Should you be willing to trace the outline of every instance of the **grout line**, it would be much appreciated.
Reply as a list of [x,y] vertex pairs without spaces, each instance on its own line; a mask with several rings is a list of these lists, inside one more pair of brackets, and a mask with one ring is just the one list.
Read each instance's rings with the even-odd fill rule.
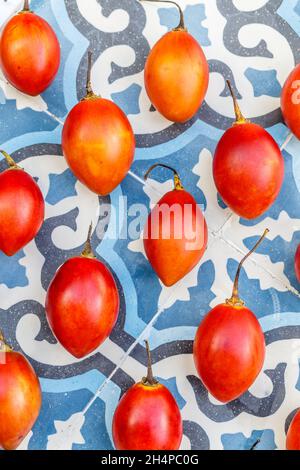
[[231,212],[227,219],[224,222],[220,227],[220,228],[213,232],[212,233],[213,235],[218,236],[223,232],[227,225],[228,225],[235,214],[232,212]]
[[148,180],[144,180],[139,176],[131,170],[129,170],[128,173],[132,178],[138,182],[143,186],[147,186],[150,189],[155,192],[160,196],[161,196],[165,195],[157,189],[159,188],[154,187]]
[[[54,120],[59,121],[59,118],[57,117],[53,114],[44,109],[36,103],[35,102],[34,108],[36,109],[30,108],[28,107],[30,106],[26,106],[22,109],[24,109],[28,108],[35,112],[39,112],[49,114]],[[28,95],[25,94],[18,90],[14,87],[6,80],[1,77],[0,78],[0,82],[1,82],[16,92],[20,94],[21,98],[23,96],[27,99],[33,98],[32,96]],[[17,98],[7,98],[4,94],[6,101],[7,99],[16,101],[16,105],[17,103]],[[36,95],[38,96],[42,99],[41,95]],[[17,112],[20,109],[16,109]],[[45,104],[48,106],[46,102]]]
[[281,146],[280,149],[281,151],[285,149],[285,148],[291,140],[293,138],[293,134],[291,131],[287,136],[285,140]]
[[[300,298],[300,292],[292,286],[290,286],[286,285],[284,281],[280,278],[276,276],[273,272],[269,270],[259,262],[254,260],[253,258],[249,258],[249,262],[250,261],[256,266],[266,272],[270,277],[274,279],[285,288],[285,290],[289,291],[290,292],[297,297]],[[237,252],[244,256],[245,255],[246,255],[248,251],[245,251],[229,239],[225,238],[219,231],[217,232],[211,232],[211,235],[216,239],[218,239],[222,241]],[[268,255],[262,254],[262,256],[266,256]]]
[[47,109],[47,110],[42,111],[44,112],[56,121],[61,125],[63,126],[64,125],[64,121],[56,116],[56,115],[52,113]]
[[[263,270],[274,279],[278,282],[287,290],[292,293],[296,296],[300,298],[300,293],[295,288],[291,286],[287,286],[283,280],[275,275],[272,271],[269,270],[264,266],[252,258],[249,258],[250,261],[257,266]],[[247,254],[240,247],[230,240],[225,238],[224,237],[220,235],[219,238],[229,246],[235,250],[243,255]],[[265,255],[263,254],[263,256],[267,256]]]
[[[48,107],[47,109],[43,109],[42,107],[37,104],[35,104],[35,108],[38,108],[38,111],[34,110],[37,112],[45,113],[46,114],[54,120],[58,122],[59,124],[63,126],[64,125],[64,121],[53,113],[48,110]],[[8,86],[13,90],[17,92],[22,96],[24,95],[27,99],[31,99],[29,95],[25,95],[21,92],[19,91],[11,85],[10,84],[10,83],[2,78],[0,78],[0,81]],[[15,98],[14,99],[17,103],[17,98]],[[26,108],[33,109],[28,107],[30,106],[26,106]],[[43,100],[42,95],[37,95],[40,96]],[[48,106],[49,105],[45,102],[46,105]]]
[[130,176],[144,186],[146,182],[145,180],[144,180],[133,172],[132,170],[129,170],[128,173]]

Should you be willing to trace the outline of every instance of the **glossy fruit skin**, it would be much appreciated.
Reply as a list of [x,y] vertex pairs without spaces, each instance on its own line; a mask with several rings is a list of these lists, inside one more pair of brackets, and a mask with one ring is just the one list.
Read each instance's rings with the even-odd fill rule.
[[298,410],[291,422],[287,433],[286,444],[286,449],[289,450],[300,450],[300,411]]
[[294,266],[297,279],[300,284],[300,244],[299,244],[296,251],[295,255]]
[[34,179],[27,173],[20,169],[8,169],[0,174],[0,250],[4,252],[7,256],[12,256],[28,244],[38,233],[42,225],[44,218],[45,205],[42,193]]
[[146,90],[151,102],[158,111],[167,119],[173,122],[184,122],[190,119],[196,114],[204,99],[207,91],[209,79],[209,70],[207,61],[201,47],[195,39],[187,31],[171,31],[166,34],[155,44],[148,57],[146,62],[144,75]]
[[300,65],[299,63],[291,73],[287,79],[282,90],[281,99],[281,107],[284,119],[285,122],[290,129],[297,138],[300,139]]
[[77,358],[81,358],[89,354],[101,345],[110,334],[117,320],[119,309],[119,296],[116,284],[110,271],[102,262],[81,256],[72,258],[65,262],[57,271],[48,289],[46,300],[46,312],[49,323],[55,336],[67,351]]
[[225,203],[238,215],[247,219],[253,219],[258,217],[268,210],[280,192],[284,176],[284,161],[279,148],[272,136],[260,126],[253,123],[246,123],[242,124],[235,124],[224,133],[216,148],[213,164],[213,175],[217,189]]
[[68,164],[76,177],[92,191],[100,195],[107,195],[116,188],[125,177],[133,161],[135,149],[135,138],[130,124],[126,116],[120,108],[111,101],[97,97],[90,99],[86,99],[77,104],[70,112],[65,122],[62,135],[62,142],[63,152]]
[[227,403],[239,397],[249,389],[262,369],[265,356],[265,342],[263,333],[259,323],[252,311],[245,307],[235,307],[225,304],[219,304],[204,317],[196,333],[193,350],[195,365],[201,380],[210,393],[221,402]]
[[[144,246],[147,257],[157,275],[166,286],[171,286],[180,280],[196,266],[202,257],[206,249],[208,234],[206,221],[200,209],[192,195],[184,190],[174,190],[165,194],[150,213],[144,231]],[[184,215],[178,218],[173,216],[169,219],[167,216],[159,217],[159,211],[165,207],[170,208],[175,207],[174,205],[180,209],[180,214]],[[181,228],[182,237],[176,238],[177,223],[179,223]],[[192,209],[192,217],[185,211],[188,206]],[[170,239],[164,238],[164,233],[170,233]],[[187,249],[192,242],[194,249]],[[154,233],[150,228],[154,228]]]
[[13,450],[17,448],[32,428],[38,417],[40,411],[42,398],[39,381],[32,367],[27,360],[22,354],[15,352],[0,352],[0,448],[7,450]]
[[32,96],[38,95],[47,89],[54,79],[58,71],[60,63],[60,46],[56,36],[50,25],[42,18],[31,12],[21,12],[13,17],[5,26],[0,38],[0,65],[5,76],[10,83],[16,88],[22,92]]
[[113,419],[113,438],[115,446],[117,450],[178,450],[181,443],[183,430],[181,414],[177,404],[173,396],[167,388],[163,384],[158,384],[151,386],[141,383],[137,383],[130,388],[122,398],[117,407]]

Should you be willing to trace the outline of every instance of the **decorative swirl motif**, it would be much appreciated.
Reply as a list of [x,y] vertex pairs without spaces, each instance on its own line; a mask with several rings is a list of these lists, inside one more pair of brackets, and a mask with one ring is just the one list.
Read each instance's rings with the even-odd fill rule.
[[[259,24],[266,25],[281,33],[285,37],[288,42],[294,57],[294,62],[298,63],[300,59],[300,50],[298,46],[299,38],[294,29],[281,17],[276,12],[282,4],[284,0],[269,0],[264,6],[257,10],[244,12],[237,9],[234,5],[232,0],[217,0],[217,5],[220,12],[227,20],[223,35],[224,45],[232,54],[244,57],[264,57],[270,59],[274,57],[273,53],[269,50],[265,40],[261,39],[257,45],[253,47],[246,47],[241,44],[239,37],[240,32],[243,27],[253,24]],[[256,122],[265,127],[269,127],[281,121],[281,112],[278,106],[276,110],[263,116],[256,116]]]
[[184,421],[183,424],[183,429],[184,435],[188,437],[191,443],[191,450],[209,450],[210,446],[209,443],[209,439],[207,435],[203,429],[199,424],[189,421]]
[[[243,46],[240,41],[240,32],[245,26],[258,25],[266,26],[281,34],[282,42],[287,41],[292,53],[295,62],[299,61],[300,53],[298,46],[298,36],[293,29],[277,12],[283,0],[270,1],[257,10],[244,12],[240,10],[234,5],[232,0],[218,0],[217,5],[218,10],[214,11],[211,6],[205,4],[205,10],[208,22],[212,20],[211,16],[220,14],[220,25],[225,17],[226,21],[223,33],[223,44],[216,44],[217,36],[211,37],[212,44],[204,46],[204,50],[208,55],[211,74],[219,73],[223,78],[225,87],[225,80],[229,78],[235,83],[235,75],[228,62],[228,53],[232,54],[232,60],[236,60],[236,56],[245,57],[261,57],[270,60],[269,69],[275,56],[268,48],[266,40],[262,38],[256,46]],[[95,61],[105,52],[112,48],[125,45],[134,51],[134,60],[132,64],[124,66],[112,61],[112,70],[107,81],[111,85],[123,78],[132,76],[132,86],[134,85],[136,75],[143,70],[145,61],[150,49],[143,32],[146,22],[147,9],[137,1],[123,0],[121,9],[128,14],[129,21],[128,26],[121,31],[110,33],[98,29],[81,16],[75,0],[66,0],[66,6],[71,19],[80,31],[89,40],[89,48],[94,51]],[[153,146],[167,141],[185,132],[199,119],[209,124],[225,129],[231,125],[232,119],[220,114],[218,110],[220,106],[212,107],[209,98],[204,103],[196,116],[189,122],[182,124],[171,124],[164,120],[160,120],[164,128],[151,130],[152,124],[149,118],[144,133],[137,132],[137,146],[142,147]],[[269,127],[281,121],[281,113],[277,102],[275,109],[262,115],[255,115],[255,121],[265,127]],[[116,0],[98,0],[102,15],[108,18],[113,13],[120,10],[120,2]],[[78,70],[77,79],[78,98],[82,97],[84,90],[86,67],[86,55],[81,60]],[[186,7],[186,20],[188,25],[192,21],[193,7]],[[222,56],[210,58],[210,51],[217,51]],[[226,98],[228,94],[224,90],[220,92],[220,97]],[[261,34],[270,35],[269,29],[265,28]],[[245,74],[244,81],[248,73],[246,69],[240,71]],[[241,96],[240,90],[237,89],[237,97]],[[143,120],[145,120],[145,109],[143,109]],[[275,60],[274,68],[278,67]],[[254,100],[251,106],[254,110]],[[260,97],[255,99],[259,103]],[[244,67],[243,62],[240,67]],[[227,112],[232,112],[229,108]]]
[[[94,53],[94,62],[106,50],[112,47],[116,47],[119,45],[126,45],[132,48],[135,53],[135,59],[133,64],[127,67],[122,67],[115,63],[112,63],[112,71],[109,77],[110,84],[121,77],[132,75],[137,73],[143,71],[145,62],[150,49],[146,39],[142,33],[145,26],[146,19],[143,6],[137,1],[133,2],[130,0],[122,0],[122,4],[121,8],[127,12],[129,16],[129,23],[127,28],[119,32],[109,33],[99,30],[91,26],[80,14],[76,0],[66,0],[66,8],[71,19],[81,32],[89,41],[89,47]],[[81,99],[84,94],[86,78],[87,57],[85,55],[82,59],[78,69],[77,82],[78,98]],[[97,0],[97,2],[102,9],[102,14],[107,17],[116,10],[120,10],[120,2],[117,0]]]
[[[235,7],[232,0],[217,0],[217,6],[222,15],[226,17],[227,21],[224,31],[224,44],[228,50],[235,54],[243,56],[253,56],[272,58],[273,54],[269,51],[265,40],[261,40],[257,46],[248,48],[241,45],[238,38],[239,31],[244,26],[253,23],[258,23],[269,24],[273,27],[278,26],[274,29],[283,30],[277,27],[283,25],[278,16],[276,19],[276,12],[282,3],[283,0],[271,0],[258,10],[250,12],[242,12]],[[278,23],[274,25],[277,19]]]
[[273,371],[268,370],[264,373],[272,380],[273,386],[273,391],[268,397],[260,398],[254,397],[250,392],[246,392],[241,398],[233,401],[226,405],[215,405],[210,402],[208,398],[208,392],[198,378],[194,376],[188,376],[187,378],[194,390],[197,403],[201,411],[213,421],[220,422],[230,421],[243,412],[256,416],[265,417],[269,416],[274,413],[280,408],[285,396],[284,379],[284,375],[286,364],[278,364]]

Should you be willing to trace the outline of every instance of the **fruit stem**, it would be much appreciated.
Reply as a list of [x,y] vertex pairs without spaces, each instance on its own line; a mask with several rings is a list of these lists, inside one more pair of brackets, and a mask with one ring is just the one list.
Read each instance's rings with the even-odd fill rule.
[[142,1],[146,1],[162,3],[169,3],[174,5],[178,8],[180,16],[180,20],[178,26],[172,30],[175,31],[187,31],[187,29],[185,25],[184,16],[183,12],[179,4],[172,0],[140,0]]
[[5,151],[4,150],[0,150],[0,154],[1,152],[4,156],[8,165],[11,169],[18,169],[20,168],[15,162],[11,156]]
[[235,94],[232,87],[230,80],[226,80],[226,82],[230,91],[233,101],[235,114],[236,116],[236,120],[235,124],[240,124],[248,122],[243,115],[241,111]]
[[11,352],[12,350],[12,349],[6,342],[3,335],[2,331],[0,329],[0,353],[7,352]]
[[240,299],[238,293],[238,289],[239,277],[241,270],[243,264],[246,260],[257,248],[269,232],[269,229],[266,229],[263,234],[254,246],[243,258],[240,262],[237,271],[234,282],[232,294],[231,298],[226,300],[226,303],[233,306],[243,306],[244,302]]
[[30,11],[29,0],[24,0],[23,12],[24,11]]
[[250,451],[254,451],[257,446],[260,442],[260,439],[257,439],[253,445],[251,446]]
[[91,243],[91,239],[93,227],[92,222],[89,227],[87,239],[83,250],[81,254],[82,257],[93,259],[95,258],[95,256],[92,249]]
[[148,360],[147,373],[147,377],[144,377],[142,380],[143,384],[153,386],[157,384],[158,382],[153,375],[152,364],[151,353],[149,345],[149,343],[146,339],[145,341],[147,354]]
[[144,180],[146,181],[151,171],[157,167],[162,167],[171,170],[174,174],[174,189],[177,190],[182,190],[184,189],[179,176],[176,170],[169,166],[164,164],[158,163],[156,163],[150,167],[144,176]]

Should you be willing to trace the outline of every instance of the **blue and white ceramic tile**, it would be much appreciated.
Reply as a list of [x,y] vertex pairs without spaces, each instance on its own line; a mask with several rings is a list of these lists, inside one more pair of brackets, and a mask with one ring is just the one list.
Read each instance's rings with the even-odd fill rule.
[[[39,374],[43,390],[43,407],[38,422],[21,447],[31,449],[112,449],[111,428],[112,415],[122,393],[144,374],[146,356],[142,341],[149,337],[152,346],[155,374],[174,392],[184,420],[183,449],[248,449],[260,437],[259,449],[284,449],[285,433],[294,411],[300,406],[300,351],[299,288],[293,269],[294,252],[300,240],[300,142],[290,134],[282,121],[279,102],[281,88],[288,74],[300,60],[300,0],[178,0],[184,11],[188,28],[202,45],[210,64],[210,85],[205,102],[195,119],[181,125],[168,122],[151,107],[143,82],[144,63],[150,49],[157,40],[177,23],[177,10],[173,6],[142,3],[136,0],[31,0],[32,8],[51,23],[61,41],[62,63],[56,80],[42,96],[31,98],[16,91],[0,75],[0,144],[37,179],[46,200],[46,221],[37,239],[12,259],[0,255],[0,326],[13,346],[27,355]],[[94,353],[80,362],[66,353],[53,337],[45,319],[44,304],[46,290],[55,271],[64,260],[81,250],[90,220],[97,224],[100,205],[110,204],[110,221],[102,236],[93,235],[93,244],[100,258],[111,267],[119,287],[121,298],[121,313],[111,337]],[[270,229],[268,237],[243,269],[240,282],[241,293],[247,304],[257,315],[266,335],[267,353],[264,369],[255,383],[244,396],[228,405],[217,403],[205,390],[196,375],[192,357],[192,342],[198,323],[208,310],[229,295],[238,261],[266,227]],[[141,179],[146,169],[155,161],[170,163],[178,169],[187,188],[203,206],[209,229],[208,250],[198,266],[183,280],[171,288],[163,287],[146,261],[139,235],[133,240],[112,237],[115,229],[120,233],[129,217],[123,196],[127,196],[127,208],[133,203],[143,203],[149,206],[171,187],[169,173],[159,172],[144,186]],[[60,146],[62,125],[69,110],[83,96],[88,48],[94,51],[92,78],[95,91],[114,101],[127,113],[137,137],[137,151],[132,170],[120,186],[108,198],[98,198],[79,183],[67,168]],[[219,198],[212,179],[211,164],[216,143],[233,118],[233,107],[224,82],[230,77],[245,115],[269,130],[282,148],[285,161],[285,182],[279,198],[269,212],[258,220],[248,222],[233,215]],[[4,23],[22,4],[24,0],[0,0],[0,24]]]

